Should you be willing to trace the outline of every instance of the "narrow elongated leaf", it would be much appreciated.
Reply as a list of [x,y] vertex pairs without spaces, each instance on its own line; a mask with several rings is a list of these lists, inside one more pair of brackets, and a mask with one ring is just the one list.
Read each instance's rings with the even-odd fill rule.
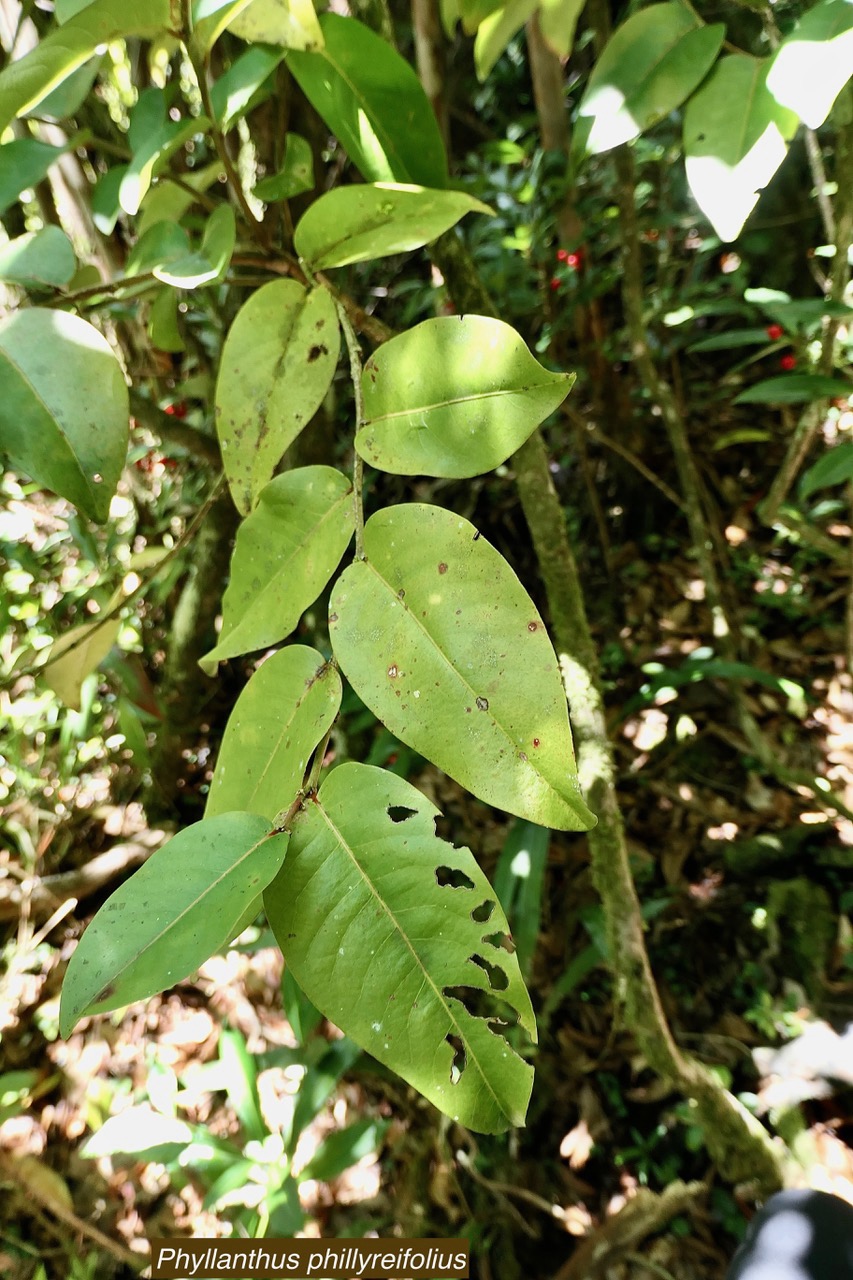
[[356,435],[356,448],[363,458],[376,467],[397,474],[465,478],[493,469],[513,454],[544,419],[560,405],[573,384],[574,375],[548,372],[532,355],[516,330],[502,321],[479,315],[428,320],[381,346],[366,364],[363,376],[364,424]]
[[84,1144],[79,1154],[88,1159],[113,1156],[135,1159],[144,1158],[149,1161],[156,1160],[164,1162],[177,1158],[194,1137],[191,1125],[173,1116],[166,1116],[146,1105],[139,1105],[109,1118]]
[[791,374],[763,380],[746,389],[737,396],[733,403],[800,404],[827,398],[853,397],[853,383],[841,379],[815,374]]
[[171,22],[170,0],[135,0],[129,5],[126,0],[96,0],[39,41],[37,46],[21,58],[7,66],[0,75],[0,134],[14,117],[41,103],[48,94],[88,60],[99,46],[129,35],[150,36],[166,30]]
[[411,183],[440,188],[447,184],[447,162],[438,122],[414,69],[385,41],[357,20],[328,12],[319,18],[325,47],[317,53],[290,52],[287,63],[301,88],[366,180]]
[[251,0],[194,0],[192,11],[193,20],[192,43],[195,51],[204,58],[227,26],[229,22],[247,7]]
[[498,1132],[523,1123],[534,1074],[502,1036],[502,1025],[516,1018],[530,1037],[536,1038],[534,1015],[515,957],[500,945],[510,931],[487,880],[468,849],[457,849],[436,837],[433,825],[440,812],[405,780],[367,765],[345,764],[333,771],[295,820],[286,868],[264,892],[265,909],[289,967],[308,997],[352,1039],[418,1089],[442,1111],[477,1131]]
[[314,50],[323,48],[324,40],[311,0],[253,0],[228,22],[229,28],[236,36],[248,41],[279,45],[293,50]]
[[256,291],[238,313],[224,345],[216,391],[217,429],[222,447],[225,470],[237,508],[245,515],[250,511],[284,453],[317,410],[331,382],[340,352],[340,333],[333,301],[325,288],[307,290],[293,280],[275,281]]
[[334,572],[351,538],[354,525],[351,484],[344,475],[330,467],[313,466],[286,473],[272,480],[262,491],[256,508],[242,523],[237,534],[229,584],[223,599],[223,623],[217,646],[199,662],[203,669],[212,676],[221,660],[278,643],[291,633],[305,609],[315,600]]
[[271,821],[294,801],[312,753],[330,727],[341,705],[341,684],[339,674],[313,649],[292,644],[266,661],[251,678],[232,711],[223,739],[205,813],[206,818],[234,810],[259,814]]
[[592,121],[585,148],[589,153],[598,154],[637,137],[678,107],[701,82],[714,62],[725,36],[725,25],[706,26],[693,11],[674,1],[652,5],[634,14],[616,30],[596,64],[579,108],[579,115]]
[[838,95],[853,73],[853,0],[821,0],[805,13],[791,33],[783,39],[775,53],[767,77],[767,88],[779,104],[793,111],[812,129],[818,129],[827,118]]
[[538,0],[509,0],[506,5],[488,16],[480,25],[477,31],[474,50],[476,72],[479,80],[485,81],[510,41],[535,12],[538,6]]
[[501,0],[458,0],[458,10],[464,31],[470,35],[475,33],[482,22],[501,7]]
[[68,499],[94,520],[104,521],[125,460],[129,425],[128,393],[118,361],[106,341],[94,327],[78,317],[55,310],[32,308],[13,313],[0,322],[0,381],[4,389],[0,402],[0,449],[8,455],[12,463],[46,487]]
[[234,936],[233,930],[252,900],[258,898],[280,868],[288,845],[288,834],[270,832],[269,822],[256,814],[230,813],[191,825],[160,848],[107,901],[86,930],[71,959],[63,985],[60,1010],[60,1032],[66,1039],[79,1018],[115,1009],[164,990],[187,977]]
[[848,441],[828,449],[804,474],[799,486],[799,493],[802,500],[809,498],[814,493],[824,488],[847,482],[853,478],[853,442]]
[[245,51],[212,86],[211,99],[216,119],[222,129],[227,131],[254,105],[266,95],[260,92],[264,86],[272,83],[271,76],[284,57],[284,49],[258,46]]
[[312,203],[297,225],[294,242],[297,252],[317,270],[378,258],[418,248],[431,241],[454,225],[468,212],[493,213],[490,208],[466,193],[387,183],[335,188]]
[[364,545],[367,558],[346,568],[332,592],[329,620],[333,647],[345,675],[365,703],[401,741],[414,748],[487,803],[555,829],[586,830],[595,823],[579,791],[564,693],[557,659],[537,610],[507,562],[468,521],[434,505],[405,504],[378,512],[366,523]]
[[49,225],[36,232],[27,233],[0,247],[0,279],[26,285],[38,285],[59,286],[67,284],[76,271],[76,259],[69,238],[56,226]]
[[539,20],[542,36],[554,51],[564,59],[572,53],[577,23],[587,0],[542,0],[539,13]]
[[798,121],[794,113],[779,105],[765,84],[771,60],[759,60],[741,54],[721,59],[701,89],[689,100],[684,117],[684,144],[688,182],[694,198],[723,241],[736,239],[760,195],[786,156],[787,143],[796,130]]
[[12,139],[0,147],[0,216],[4,213],[25,189],[34,186],[44,178],[52,164],[63,154],[64,148],[52,146],[32,138]]

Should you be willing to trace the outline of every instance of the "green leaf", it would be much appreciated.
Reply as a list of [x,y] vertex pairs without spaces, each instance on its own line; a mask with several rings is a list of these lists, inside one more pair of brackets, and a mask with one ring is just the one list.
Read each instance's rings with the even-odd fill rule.
[[547,829],[523,820],[515,820],[499,857],[494,877],[494,886],[499,900],[511,924],[515,949],[522,974],[527,978],[539,935],[543,891],[551,834]]
[[259,814],[272,822],[281,811],[289,808],[301,786],[312,753],[329,729],[340,707],[341,683],[338,673],[313,649],[293,644],[271,657],[252,676],[233,708],[222,743],[205,813],[208,818],[234,810]]
[[331,1132],[322,1142],[300,1175],[302,1179],[310,1179],[327,1183],[338,1177],[362,1159],[378,1150],[391,1122],[364,1118],[343,1129]]
[[704,85],[689,101],[684,115],[684,144],[688,182],[694,198],[723,242],[736,239],[765,186],[769,183],[787,153],[787,142],[797,129],[797,117],[777,102],[765,84],[771,62],[739,54],[721,59]]
[[47,119],[61,120],[76,113],[90,92],[103,63],[103,55],[96,54],[65,79],[30,111],[23,114],[25,118],[34,115]]
[[253,193],[256,197],[269,203],[289,199],[304,192],[313,190],[316,185],[313,156],[310,144],[306,139],[297,134],[287,133],[283,166],[280,171],[265,178],[256,185]]
[[82,1146],[80,1153],[84,1158],[93,1159],[106,1156],[166,1163],[177,1158],[193,1139],[193,1128],[178,1118],[163,1115],[148,1105],[139,1105],[128,1109],[118,1115],[109,1117],[104,1123]]
[[487,803],[557,830],[586,830],[596,822],[581,797],[574,760],[565,697],[557,659],[538,612],[507,562],[468,521],[434,505],[405,504],[376,513],[366,524],[364,545],[367,558],[347,567],[332,592],[329,620],[333,647],[345,675],[363,701],[394,734]]
[[253,294],[239,312],[225,341],[215,395],[217,429],[222,447],[224,466],[235,504],[244,515],[252,509],[284,453],[319,408],[332,380],[340,351],[340,333],[334,303],[325,288],[308,290],[293,280],[278,280],[264,286]]
[[465,33],[469,35],[474,34],[482,22],[501,7],[501,0],[458,0],[458,13]]
[[148,331],[152,344],[156,349],[173,353],[179,353],[187,349],[178,326],[178,295],[173,288],[164,288],[158,292],[149,310]]
[[213,184],[223,172],[220,161],[216,160],[203,168],[183,175],[184,186],[180,187],[166,178],[159,180],[149,191],[143,201],[138,227],[138,233],[141,238],[158,222],[178,222],[195,202],[193,191],[201,193]]
[[378,183],[333,189],[312,203],[297,225],[294,240],[296,250],[316,271],[417,249],[441,235],[469,212],[493,213],[490,208],[466,193],[390,183]]
[[238,528],[229,584],[223,599],[223,624],[216,647],[199,662],[203,670],[214,676],[219,661],[279,643],[293,630],[305,609],[315,600],[335,570],[351,538],[354,525],[352,487],[347,478],[329,466],[312,466],[287,472],[273,479],[261,492],[258,504]]
[[43,672],[45,681],[67,707],[80,711],[82,685],[87,676],[95,671],[111,650],[117,639],[121,628],[121,620],[117,617],[99,625],[97,619],[73,628],[63,634],[52,646]]
[[132,276],[151,273],[190,254],[190,243],[188,235],[182,226],[170,221],[160,221],[149,227],[132,248],[128,256],[126,267],[126,276]]
[[801,404],[828,398],[850,398],[853,394],[853,383],[841,379],[815,374],[789,374],[763,380],[742,392],[736,397],[734,403],[783,404]]
[[229,265],[236,241],[236,221],[233,207],[221,203],[210,216],[205,226],[199,251],[190,252],[154,267],[153,272],[158,279],[177,288],[192,289],[219,280]]
[[119,189],[119,201],[125,212],[135,215],[148,191],[155,171],[163,166],[170,156],[195,134],[202,133],[210,123],[206,117],[172,120],[168,113],[166,95],[162,89],[150,88],[143,92],[132,112],[128,137],[133,149],[132,158],[124,170]]
[[687,350],[691,352],[704,352],[737,348],[752,345],[767,345],[771,342],[765,328],[750,328],[723,332],[690,344]]
[[18,199],[21,192],[38,184],[46,175],[49,169],[64,152],[65,148],[52,146],[32,138],[23,138],[10,141],[0,146],[0,216]]
[[479,26],[475,41],[474,52],[477,77],[482,82],[486,79],[511,40],[538,8],[538,0],[510,0],[504,7],[489,15]]
[[0,247],[0,279],[24,285],[42,285],[58,287],[67,284],[76,271],[76,259],[69,239],[57,226],[47,226],[39,231],[25,234]]
[[310,51],[322,48],[324,41],[311,0],[253,0],[228,22],[229,28],[233,34],[247,41],[281,45],[288,49]]
[[634,14],[615,31],[595,65],[579,108],[579,116],[592,121],[586,144],[587,153],[598,154],[637,137],[682,104],[701,82],[713,64],[725,37],[725,28],[721,23],[706,27],[693,11],[677,2],[652,5]]
[[222,1077],[228,1098],[248,1140],[262,1141],[268,1132],[262,1116],[257,1085],[257,1073],[253,1057],[249,1054],[244,1037],[239,1030],[225,1028],[221,1031],[219,1045],[219,1058],[222,1068]]
[[439,126],[427,97],[413,68],[384,40],[355,19],[327,13],[319,19],[326,47],[315,53],[290,52],[287,63],[300,87],[366,180],[411,183],[440,188],[447,184],[447,163]]
[[539,12],[539,23],[542,36],[549,45],[560,57],[568,58],[573,49],[577,23],[587,0],[542,0]]
[[784,38],[773,56],[766,83],[769,91],[780,105],[796,113],[810,129],[818,129],[827,118],[838,95],[853,73],[853,0],[819,0],[799,21],[792,32]]
[[247,7],[251,0],[194,0],[192,8],[192,33],[191,42],[196,53],[206,60],[207,55],[215,42],[226,28],[229,22]]
[[533,1011],[515,958],[499,944],[508,933],[506,919],[470,850],[458,849],[436,837],[433,825],[440,812],[405,780],[370,766],[346,763],[329,774],[316,797],[295,818],[286,868],[264,892],[265,910],[288,965],[308,997],[353,1040],[423,1093],[442,1111],[477,1131],[498,1132],[523,1123],[534,1074],[503,1037],[501,1024],[518,1020],[531,1039],[536,1035]]
[[63,985],[60,1010],[60,1034],[67,1038],[79,1018],[119,1008],[153,995],[185,979],[234,936],[234,929],[252,899],[259,897],[281,866],[288,844],[288,834],[270,832],[269,823],[258,815],[229,813],[193,824],[162,846],[108,899],[87,929],[72,956]]
[[260,91],[270,81],[270,77],[284,57],[284,49],[256,46],[248,50],[235,60],[230,67],[211,87],[211,100],[216,120],[223,131],[229,130],[263,96]]
[[549,372],[534,358],[516,330],[503,321],[477,315],[431,319],[382,345],[367,362],[363,375],[364,423],[355,437],[358,453],[375,467],[397,474],[465,478],[491,470],[511,456],[549,414],[561,404],[574,382],[574,375]]
[[152,36],[170,27],[170,0],[135,0],[129,5],[126,0],[96,0],[41,39],[35,48],[5,68],[0,75],[0,134],[14,118],[43,101],[48,94],[88,60],[99,46],[126,36]]
[[853,442],[846,441],[827,450],[812,467],[807,470],[800,481],[799,490],[800,498],[805,501],[815,492],[853,479]]
[[8,455],[12,465],[71,502],[95,521],[105,522],[127,451],[129,420],[128,392],[120,366],[108,343],[95,328],[80,318],[57,310],[31,308],[13,313],[0,322],[0,382],[4,387],[0,403],[0,449]]

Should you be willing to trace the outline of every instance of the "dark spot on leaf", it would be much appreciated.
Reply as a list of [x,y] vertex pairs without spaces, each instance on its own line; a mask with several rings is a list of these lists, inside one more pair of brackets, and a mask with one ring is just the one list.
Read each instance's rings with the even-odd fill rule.
[[523,751],[518,753],[518,757],[521,761],[526,762],[528,761],[528,756]]
[[328,348],[322,344],[316,344],[310,348],[308,355],[308,362],[313,363],[322,355],[328,354]]
[[338,621],[338,617],[337,613],[333,613],[329,615],[329,622],[334,623]]
[[471,890],[475,888],[474,882],[463,871],[446,866],[439,866],[435,872],[437,884],[442,887],[463,888]]
[[398,668],[396,664],[391,664],[393,665],[389,666],[387,674],[391,679],[397,678],[399,672]]
[[405,589],[400,589],[397,594],[398,594],[398,598],[402,600],[403,599],[405,598]]
[[500,991],[506,990],[509,984],[507,976],[503,969],[498,966],[490,964],[486,959],[478,955],[469,956],[469,962],[475,964],[485,972],[488,978],[489,983],[493,990]]
[[114,983],[109,983],[99,992],[95,999],[95,1003],[99,1003],[111,998],[115,994],[116,988]]
[[535,632],[538,628],[538,624],[536,621],[528,622],[528,628],[527,628],[529,632]]
[[447,571],[448,567],[446,563],[442,562],[438,564],[438,573],[444,575]]
[[467,713],[471,713],[472,709],[473,708],[469,706],[465,708],[466,712]]
[[481,537],[481,535],[480,531],[476,531],[473,537],[473,540],[476,541]]
[[533,741],[533,746],[537,749],[540,745],[540,741],[538,738],[534,738]]
[[488,899],[472,910],[471,916],[474,921],[480,923],[484,923],[489,920],[495,908],[496,904],[494,900]]
[[514,954],[516,949],[513,941],[509,934],[499,931],[492,934],[484,936],[482,941],[497,949],[502,949],[510,954]]
[[416,814],[418,810],[404,806],[395,806],[391,805],[386,812],[393,823],[401,823],[406,821]]
[[460,1038],[453,1034],[448,1034],[445,1038],[446,1042],[450,1045],[454,1052],[450,1075],[451,1084],[457,1085],[466,1067],[467,1057],[466,1051]]
[[487,711],[489,708],[489,704],[488,700],[484,697],[478,696],[476,699],[476,704],[478,709],[482,711]]

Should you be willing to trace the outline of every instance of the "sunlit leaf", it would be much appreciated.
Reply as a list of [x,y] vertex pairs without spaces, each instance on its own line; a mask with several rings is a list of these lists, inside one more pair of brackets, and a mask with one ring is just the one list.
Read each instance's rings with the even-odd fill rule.
[[165,1163],[178,1157],[193,1138],[193,1129],[189,1124],[173,1116],[165,1116],[146,1104],[129,1108],[117,1115],[108,1117],[100,1129],[90,1136],[80,1149],[80,1154],[88,1160],[109,1156],[153,1160]]
[[251,48],[237,58],[211,88],[211,99],[217,122],[222,130],[227,131],[244,115],[263,98],[262,88],[269,83],[271,75],[284,57],[284,49],[258,46]]
[[337,188],[321,196],[311,204],[297,225],[294,241],[298,253],[317,270],[345,265],[417,249],[441,235],[469,212],[492,213],[491,209],[466,193],[387,183],[378,183]]
[[532,1083],[532,1068],[517,1055],[502,1032],[516,1020],[535,1039],[535,1021],[516,958],[500,944],[509,928],[489,884],[471,853],[438,840],[433,826],[439,811],[405,780],[369,766],[345,763],[329,775],[316,797],[295,818],[286,868],[264,892],[265,910],[288,965],[311,1000],[353,1040],[416,1087],[442,1111],[477,1131],[498,1132],[523,1123]]
[[565,696],[557,659],[538,612],[508,563],[468,521],[434,505],[404,504],[375,513],[365,526],[365,557],[344,570],[332,593],[329,619],[333,648],[345,675],[365,703],[401,741],[414,748],[485,802],[554,829],[583,830],[595,824],[578,788]]
[[336,568],[353,534],[352,485],[342,473],[324,465],[291,470],[273,479],[261,492],[257,506],[239,526],[231,565],[230,580],[223,599],[223,624],[216,647],[200,661],[203,670],[214,675],[219,661],[278,643],[289,635],[303,613],[317,597]]
[[818,129],[827,118],[838,95],[853,73],[853,0],[821,0],[808,9],[790,34],[783,39],[775,53],[766,80],[767,88],[778,103],[794,112],[812,129]]
[[367,362],[363,376],[364,424],[356,435],[356,448],[363,458],[380,469],[399,474],[465,478],[493,469],[513,454],[543,420],[561,404],[573,383],[574,375],[553,373],[538,364],[514,327],[483,315],[430,319],[382,345]]
[[239,13],[229,20],[228,25],[233,34],[247,41],[279,45],[292,50],[316,50],[323,47],[324,40],[311,0],[253,0],[248,6],[240,9]]
[[587,0],[541,0],[539,12],[539,24],[543,38],[559,56],[566,58],[572,53],[577,23]]
[[0,247],[0,280],[26,285],[42,285],[58,287],[67,284],[76,271],[76,260],[72,246],[68,238],[60,228],[50,225],[36,232],[27,233]]
[[95,671],[114,645],[121,628],[121,620],[117,617],[100,624],[97,619],[70,629],[57,639],[51,648],[43,674],[44,681],[52,688],[65,705],[75,710],[80,710],[81,686],[88,675]]
[[206,222],[199,250],[181,255],[153,268],[153,274],[160,280],[177,288],[192,289],[218,280],[229,265],[235,244],[236,234],[236,222],[233,208],[229,205],[220,204]]
[[513,37],[524,25],[538,8],[538,0],[510,0],[506,5],[489,15],[479,26],[475,41],[474,51],[476,72],[479,80],[484,82]]
[[0,147],[0,216],[15,202],[22,191],[34,186],[44,178],[52,164],[63,154],[65,148],[49,145],[32,138],[11,139]]

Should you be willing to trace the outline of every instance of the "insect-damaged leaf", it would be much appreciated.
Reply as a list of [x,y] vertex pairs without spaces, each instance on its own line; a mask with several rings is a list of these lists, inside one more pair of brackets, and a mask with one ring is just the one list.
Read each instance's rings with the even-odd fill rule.
[[508,950],[508,924],[485,877],[468,848],[457,849],[435,837],[434,821],[439,811],[405,780],[370,766],[346,763],[333,771],[294,821],[287,863],[264,894],[264,908],[290,970],[309,998],[352,1039],[418,1089],[442,1111],[479,1132],[499,1132],[524,1122],[534,1071],[512,1049],[502,1033],[506,1024],[516,1022],[535,1040],[535,1019],[515,955]]
[[500,320],[476,315],[428,320],[381,346],[369,360],[362,375],[365,423],[356,436],[356,448],[363,458],[378,468],[398,474],[462,478],[477,475],[500,465],[520,447],[540,422],[558,407],[572,386],[574,375],[549,372],[534,358],[515,329]]
[[330,727],[341,704],[341,682],[338,673],[316,650],[293,644],[268,659],[250,679],[232,711],[224,735],[206,807],[206,818],[234,810],[257,813],[271,821],[292,803],[301,785],[310,755]]
[[544,826],[566,830],[586,830],[596,822],[580,794],[563,687],[557,659],[537,610],[507,562],[468,521],[436,506],[405,504],[378,512],[366,524],[364,542],[366,557],[347,568],[332,591],[329,620],[332,645],[345,675],[365,703],[401,741],[416,749],[482,800]]
[[493,213],[490,208],[466,193],[387,183],[378,183],[337,188],[323,195],[311,204],[296,226],[294,242],[297,252],[317,270],[340,266],[413,250],[430,242],[445,232],[469,212]]
[[340,350],[340,334],[334,304],[328,292],[321,287],[308,291],[295,281],[283,280],[269,283],[256,291],[239,312],[224,344],[216,390],[217,429],[222,448],[225,471],[238,511],[248,514],[285,451],[314,415],[331,383]]
[[6,452],[14,466],[71,502],[96,521],[104,522],[126,457],[129,425],[128,394],[121,368],[108,343],[94,327],[78,317],[57,310],[30,308],[11,313],[0,325],[0,453]]
[[223,623],[217,646],[200,660],[201,668],[212,676],[221,660],[277,643],[291,633],[305,609],[315,600],[335,570],[353,533],[352,485],[341,472],[326,466],[311,466],[287,472],[273,479],[261,492],[256,509],[242,522],[238,531],[231,566],[230,580],[223,599]]
[[284,833],[270,833],[270,823],[256,814],[229,813],[191,825],[161,847],[106,902],[86,930],[71,959],[63,985],[60,1012],[60,1034],[66,1039],[80,1017],[116,1009],[164,990],[187,977],[235,935],[236,928],[280,867],[290,838]]

